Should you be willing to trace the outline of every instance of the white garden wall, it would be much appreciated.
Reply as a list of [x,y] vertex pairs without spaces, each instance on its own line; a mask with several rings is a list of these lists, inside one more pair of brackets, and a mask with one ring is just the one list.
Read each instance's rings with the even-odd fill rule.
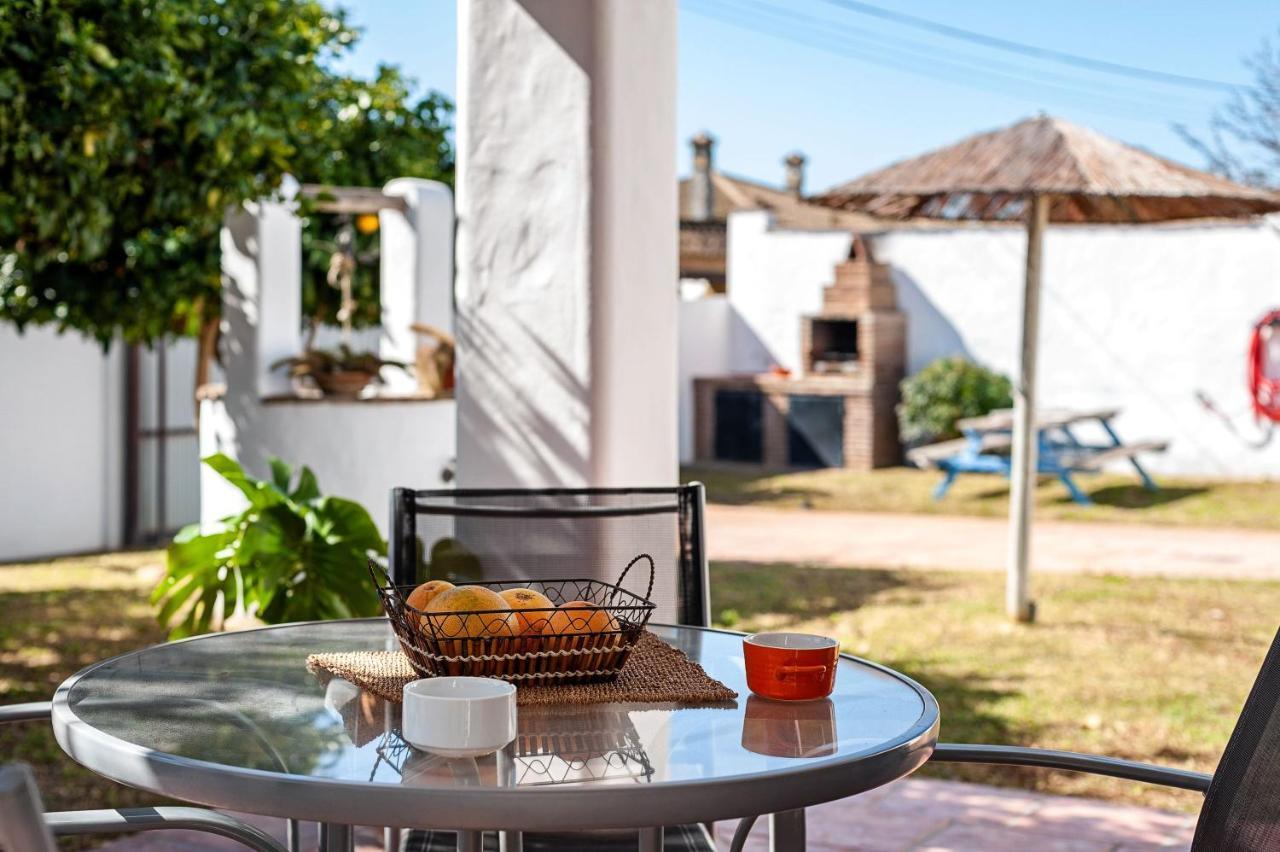
[[[1280,476],[1280,437],[1268,448],[1252,449],[1201,408],[1195,393],[1205,391],[1247,434],[1253,434],[1245,385],[1245,353],[1251,325],[1268,310],[1280,306],[1280,219],[1247,223],[1202,223],[1133,227],[1053,227],[1046,237],[1039,380],[1042,406],[1117,406],[1124,412],[1116,424],[1124,438],[1170,438],[1170,451],[1148,458],[1155,472],[1248,478]],[[908,368],[912,373],[942,354],[962,354],[1006,372],[1013,372],[1025,236],[1019,227],[993,227],[890,231],[870,239],[876,260],[893,266],[900,308],[908,316]],[[730,217],[729,297],[736,314],[729,372],[759,371],[773,362],[793,368],[799,365],[799,316],[817,309],[822,287],[831,282],[832,266],[847,255],[848,241],[831,232],[771,230],[766,213],[738,213]]]
[[0,562],[117,547],[122,537],[123,380],[123,359],[120,345],[105,356],[99,345],[74,334],[60,335],[48,328],[33,328],[20,335],[11,325],[0,324],[0,445]]
[[[273,455],[295,465],[307,464],[313,469],[323,493],[356,500],[369,511],[385,536],[388,530],[390,488],[401,486],[422,489],[448,487],[442,473],[453,463],[456,408],[454,400],[340,401],[279,401],[245,408],[228,401],[204,401],[201,412],[201,455],[223,452],[237,459],[259,478],[269,476],[268,459]],[[201,472],[202,519],[207,523],[243,507],[242,495],[205,467]]]
[[[1195,395],[1202,390],[1246,432],[1253,434],[1245,382],[1245,358],[1250,327],[1262,314],[1280,304],[1280,220],[1237,224],[1192,224],[1134,227],[1051,227],[1045,241],[1039,385],[1042,406],[1115,406],[1124,410],[1116,425],[1125,438],[1160,437],[1172,440],[1168,453],[1149,457],[1149,467],[1158,472],[1253,478],[1280,476],[1280,443],[1253,450],[1202,408]],[[905,231],[886,234],[872,242],[877,260],[893,265],[901,307],[908,315],[908,364],[913,372],[937,356],[959,352],[1010,374],[1014,369],[1018,304],[1025,238],[1019,229],[983,229],[933,232]]]

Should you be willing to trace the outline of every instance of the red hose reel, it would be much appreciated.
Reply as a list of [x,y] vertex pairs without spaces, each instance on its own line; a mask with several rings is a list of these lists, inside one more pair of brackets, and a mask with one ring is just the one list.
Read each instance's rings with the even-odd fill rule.
[[1248,384],[1253,412],[1257,421],[1280,422],[1280,310],[1274,310],[1262,318],[1253,328],[1250,339],[1248,358]]

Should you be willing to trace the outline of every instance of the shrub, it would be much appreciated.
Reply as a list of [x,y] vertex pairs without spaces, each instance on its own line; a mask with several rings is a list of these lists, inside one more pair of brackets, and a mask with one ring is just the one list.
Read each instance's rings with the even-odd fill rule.
[[958,356],[939,358],[901,383],[902,402],[897,409],[901,439],[907,443],[917,444],[957,437],[959,433],[955,425],[958,419],[986,414],[995,409],[1011,407],[1012,403],[1012,383],[1008,377]]
[[174,638],[208,632],[236,611],[245,612],[269,624],[375,615],[380,611],[377,596],[367,572],[367,558],[386,554],[386,545],[368,512],[360,504],[338,497],[322,497],[313,471],[303,466],[292,486],[293,470],[279,459],[271,459],[271,480],[254,480],[235,460],[218,453],[202,461],[244,494],[250,503],[242,513],[225,517],[209,530],[193,524],[179,532],[167,551],[166,573],[150,598],[159,607],[157,617]]

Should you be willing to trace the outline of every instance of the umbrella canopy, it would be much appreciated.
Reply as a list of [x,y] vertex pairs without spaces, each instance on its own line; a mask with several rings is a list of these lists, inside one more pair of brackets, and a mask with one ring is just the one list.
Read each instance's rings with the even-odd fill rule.
[[1037,448],[1034,426],[1037,350],[1043,234],[1049,222],[1134,224],[1198,218],[1241,218],[1280,210],[1280,196],[1177,164],[1063,120],[1041,115],[878,170],[832,189],[812,200],[842,209],[859,210],[886,218],[918,217],[994,221],[1025,220],[1028,234],[1017,376],[1014,385],[1014,410],[1011,458],[1010,544],[1006,604],[1010,616],[1026,622],[1035,618],[1029,591],[1029,547]]
[[1244,217],[1280,210],[1280,196],[1178,164],[1061,119],[1041,115],[995,131],[977,134],[935,151],[888,166],[831,189],[813,200],[838,208],[863,211],[889,218],[916,217],[997,221],[1025,218],[1029,195],[1052,195],[1048,220],[1057,223],[1148,223],[1192,218]]

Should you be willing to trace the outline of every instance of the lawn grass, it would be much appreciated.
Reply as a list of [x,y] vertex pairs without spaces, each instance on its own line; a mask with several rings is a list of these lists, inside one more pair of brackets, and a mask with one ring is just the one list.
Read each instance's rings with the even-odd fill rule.
[[[847,569],[752,563],[714,563],[711,572],[713,616],[720,625],[742,630],[785,628],[837,636],[845,650],[902,670],[930,689],[942,706],[942,740],[1038,746],[1090,752],[1204,771],[1213,770],[1275,630],[1280,603],[1280,582],[1130,578],[1041,574],[1036,579],[1039,621],[1032,626],[1014,626],[1003,615],[1003,578],[997,574]],[[1199,808],[1199,795],[1077,774],[986,767],[926,766],[925,774],[1190,811]]]
[[[146,596],[156,580],[154,568],[163,563],[161,552],[134,552],[53,560],[45,562],[0,566],[0,704],[47,700],[65,678],[86,666],[111,656],[164,640],[164,632],[156,623]],[[0,726],[0,763],[18,759],[33,764],[47,810],[126,807],[161,803],[161,798],[106,781],[70,761],[57,744],[47,724],[35,722]],[[64,838],[60,849],[86,848],[93,841]]]
[[[944,500],[934,500],[932,494],[941,474],[902,467],[863,472],[834,469],[772,473],[741,467],[687,467],[682,472],[682,478],[706,483],[709,502],[827,510],[948,514],[1005,517],[1008,513],[1008,483],[994,474],[960,476]],[[1043,479],[1037,491],[1037,517],[1046,519],[1186,525],[1280,530],[1280,482],[1158,478],[1161,489],[1155,493],[1144,490],[1132,474],[1079,475],[1077,482],[1094,501],[1094,506],[1080,506],[1072,502],[1064,486],[1056,480]]]
[[[718,624],[744,630],[782,627],[836,635],[847,650],[901,669],[932,690],[943,708],[942,735],[948,741],[1022,744],[1081,750],[1208,771],[1213,769],[1271,637],[1280,605],[1280,582],[1039,575],[1036,585],[1041,620],[1029,628],[1011,625],[1002,614],[1002,577],[986,573],[899,571],[744,563],[717,563],[712,565],[712,605]],[[102,658],[163,640],[146,599],[162,554],[148,552],[69,558],[27,565],[0,566],[0,703],[47,699],[66,676]],[[19,758],[36,766],[49,809],[116,807],[158,802],[156,798],[99,779],[66,759],[45,726],[27,724],[0,727],[0,762]],[[1149,786],[1061,773],[951,766],[925,769],[926,774],[1194,811],[1200,797]]]

